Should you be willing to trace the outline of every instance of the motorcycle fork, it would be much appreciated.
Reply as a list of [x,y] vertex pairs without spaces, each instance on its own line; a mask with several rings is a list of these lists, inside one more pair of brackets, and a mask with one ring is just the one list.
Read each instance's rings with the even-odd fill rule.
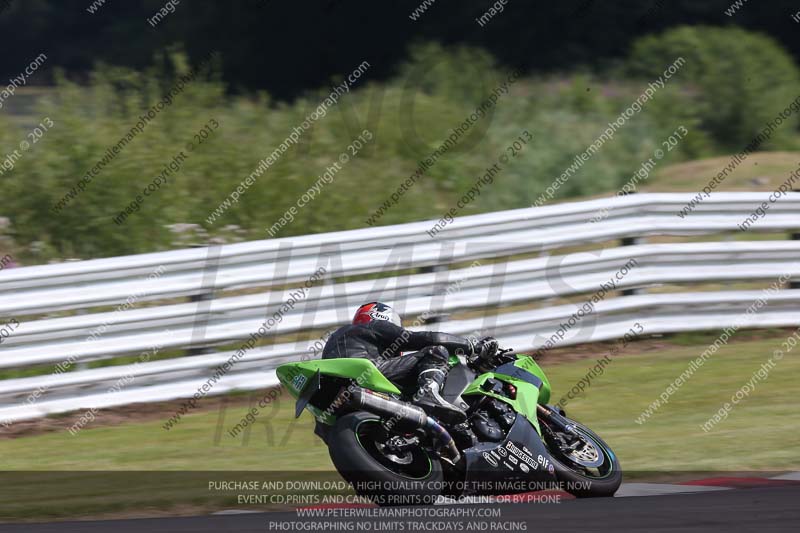
[[[537,412],[540,416],[540,418],[544,418],[546,430],[550,432],[551,436],[561,441],[561,453],[568,451],[573,451],[579,448],[582,448],[585,442],[572,423],[559,413],[552,409],[549,409],[541,405],[537,405]],[[567,441],[562,437],[555,435],[553,429],[567,435]]]
[[575,427],[570,421],[554,410],[541,405],[537,405],[537,414],[547,422],[549,426],[553,426],[554,429],[577,438],[581,438]]

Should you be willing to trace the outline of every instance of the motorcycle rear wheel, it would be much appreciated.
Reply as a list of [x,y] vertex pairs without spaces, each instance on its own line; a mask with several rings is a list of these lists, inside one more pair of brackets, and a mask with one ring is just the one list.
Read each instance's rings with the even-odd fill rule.
[[382,428],[380,417],[371,413],[360,411],[339,418],[328,435],[329,454],[333,463],[344,479],[352,484],[356,492],[383,506],[432,504],[442,492],[443,473],[440,461],[427,450],[419,446],[399,455],[386,452],[386,431]]

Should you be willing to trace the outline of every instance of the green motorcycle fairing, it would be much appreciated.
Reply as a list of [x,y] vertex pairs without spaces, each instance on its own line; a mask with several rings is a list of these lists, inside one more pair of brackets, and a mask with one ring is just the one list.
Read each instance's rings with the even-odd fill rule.
[[[550,396],[550,383],[543,371],[532,357],[520,354],[516,361],[497,368],[491,372],[481,374],[467,387],[461,396],[474,395],[483,395],[491,397],[508,404],[518,413],[524,416],[533,426],[539,435],[541,435],[537,414],[537,405],[548,403]],[[516,394],[514,399],[483,388],[484,383],[490,379],[494,379],[511,384],[516,388]],[[533,374],[532,378],[526,378],[523,374]],[[522,371],[514,371],[518,368]]]
[[[544,372],[530,356],[519,354],[517,360],[477,377],[465,390],[461,395],[486,395],[507,403],[517,412],[525,416],[540,435],[536,409],[538,403],[545,404],[550,398],[550,384]],[[295,399],[299,398],[318,371],[323,375],[353,379],[362,387],[373,391],[400,395],[401,391],[381,373],[371,360],[361,358],[339,358],[282,364],[276,370],[277,377]],[[492,378],[512,384],[517,388],[516,398],[512,399],[490,391],[483,390],[482,385],[488,380]],[[310,404],[305,406],[321,423],[332,424],[336,418]],[[523,372],[502,372],[509,364]],[[539,379],[526,379],[519,377],[520,373],[529,373]]]
[[[294,398],[298,399],[307,385],[312,381],[318,371],[323,375],[353,379],[363,388],[378,392],[397,394],[401,394],[400,390],[381,373],[371,360],[361,358],[335,358],[283,364],[276,368],[276,374],[279,380]],[[320,423],[331,424],[335,421],[335,417],[328,412],[320,409],[308,403],[306,407]]]
[[275,369],[279,381],[284,384],[292,395],[296,398],[302,393],[304,386],[319,369],[321,374],[337,377],[354,379],[361,387],[378,392],[401,394],[400,390],[379,371],[372,361],[364,358],[336,358],[284,364]]

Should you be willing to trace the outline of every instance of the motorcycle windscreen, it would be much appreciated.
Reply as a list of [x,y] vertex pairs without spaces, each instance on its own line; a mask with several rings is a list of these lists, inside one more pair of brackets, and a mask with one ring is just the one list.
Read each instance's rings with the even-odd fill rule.
[[539,390],[539,404],[547,404],[550,400],[551,390],[551,386],[547,377],[544,372],[532,357],[528,355],[518,354],[518,359],[512,363],[515,366],[523,369],[537,378],[541,382],[538,386]]

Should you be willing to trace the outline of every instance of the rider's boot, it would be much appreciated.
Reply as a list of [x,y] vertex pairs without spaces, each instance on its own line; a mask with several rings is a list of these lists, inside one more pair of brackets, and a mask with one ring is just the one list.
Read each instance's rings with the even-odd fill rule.
[[446,364],[442,367],[442,363],[433,363],[425,366],[418,376],[418,390],[414,395],[412,403],[420,407],[428,414],[448,424],[457,424],[466,421],[466,412],[443,399],[440,394],[446,375]]

